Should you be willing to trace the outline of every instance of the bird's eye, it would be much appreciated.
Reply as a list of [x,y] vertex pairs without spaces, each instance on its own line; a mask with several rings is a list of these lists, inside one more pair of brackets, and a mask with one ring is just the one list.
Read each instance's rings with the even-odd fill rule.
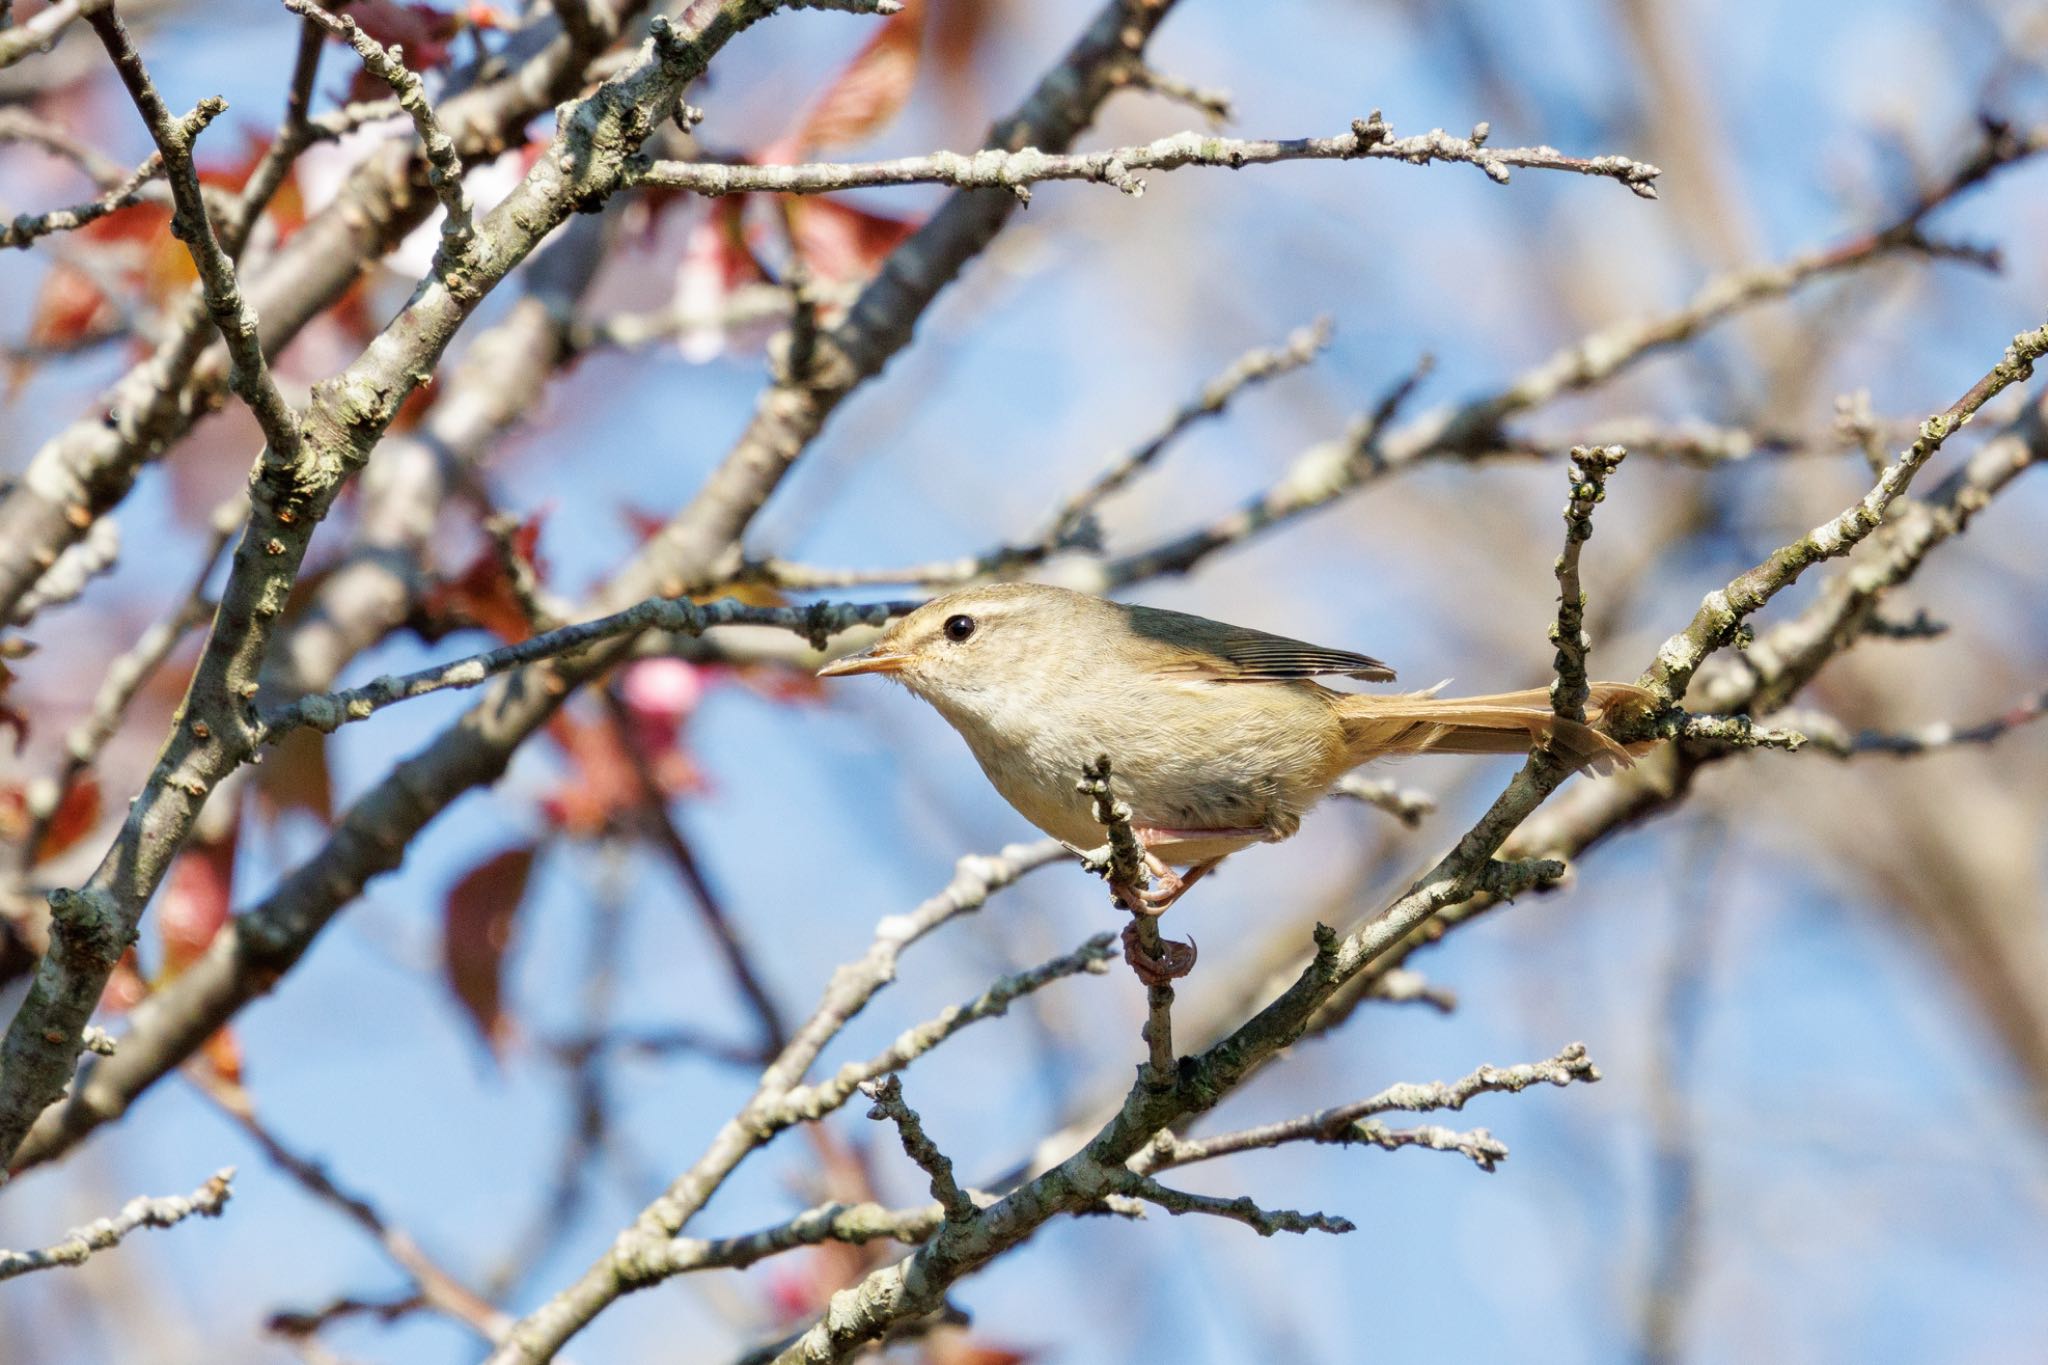
[[973,634],[976,628],[976,622],[970,615],[958,614],[950,617],[944,622],[943,631],[947,638],[956,643],[963,642]]

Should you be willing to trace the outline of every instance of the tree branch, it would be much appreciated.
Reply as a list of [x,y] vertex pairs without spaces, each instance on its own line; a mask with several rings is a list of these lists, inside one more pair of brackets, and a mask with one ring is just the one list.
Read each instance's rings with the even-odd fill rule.
[[958,1223],[972,1217],[976,1210],[976,1204],[957,1183],[951,1162],[924,1131],[921,1118],[903,1099],[900,1075],[891,1073],[879,1081],[864,1083],[861,1088],[874,1102],[867,1117],[876,1120],[886,1120],[895,1124],[903,1151],[929,1176],[931,1191],[943,1211],[945,1222]]
[[1593,534],[1592,518],[1595,506],[1604,499],[1606,478],[1623,460],[1627,451],[1618,446],[1574,448],[1571,453],[1571,497],[1565,510],[1566,533],[1564,548],[1554,564],[1559,590],[1559,609],[1550,637],[1556,648],[1551,696],[1554,713],[1561,719],[1583,725],[1586,717],[1585,704],[1590,694],[1585,658],[1590,644],[1584,630],[1585,595],[1581,586],[1579,568],[1582,546]]
[[820,649],[831,636],[858,626],[879,626],[915,608],[919,603],[826,604],[787,608],[751,607],[729,598],[706,606],[682,598],[655,598],[610,615],[548,631],[518,643],[399,676],[385,675],[356,688],[303,697],[263,714],[259,722],[265,742],[273,742],[291,730],[306,725],[331,733],[343,724],[365,718],[394,703],[446,689],[477,687],[498,674],[551,658],[578,653],[598,643],[654,630],[694,636],[721,625],[772,626],[798,632]]
[[353,49],[368,72],[391,88],[398,103],[413,123],[429,166],[429,182],[445,213],[435,270],[443,273],[460,267],[469,255],[475,234],[471,205],[463,183],[464,169],[458,150],[427,99],[421,77],[405,65],[400,48],[387,49],[363,31],[350,16],[325,10],[313,0],[282,0],[287,9],[332,34]]
[[0,1280],[55,1267],[80,1265],[95,1253],[116,1246],[129,1234],[141,1227],[168,1228],[195,1214],[204,1217],[217,1217],[230,1197],[234,1169],[225,1167],[189,1196],[132,1199],[114,1215],[77,1228],[63,1240],[47,1248],[31,1252],[0,1251]]
[[714,196],[736,193],[808,194],[923,183],[948,185],[963,190],[1006,189],[1028,204],[1031,184],[1056,180],[1078,180],[1112,185],[1132,197],[1144,193],[1140,171],[1171,171],[1188,165],[1236,168],[1294,160],[1390,159],[1420,165],[1443,160],[1473,164],[1498,183],[1508,183],[1510,167],[1557,170],[1616,179],[1640,197],[1654,199],[1658,167],[1616,156],[1573,158],[1548,147],[1494,149],[1438,131],[1398,140],[1376,109],[1369,118],[1352,121],[1351,132],[1333,137],[1280,140],[1237,140],[1188,132],[1141,145],[1083,154],[1049,154],[1030,147],[1013,150],[989,148],[970,154],[942,151],[925,156],[857,163],[774,166],[708,163],[652,162],[632,172],[634,182]]

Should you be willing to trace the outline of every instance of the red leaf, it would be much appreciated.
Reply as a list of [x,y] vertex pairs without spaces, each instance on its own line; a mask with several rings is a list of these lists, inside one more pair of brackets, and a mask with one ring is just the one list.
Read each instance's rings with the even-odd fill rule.
[[[443,626],[472,625],[488,630],[509,643],[519,643],[532,635],[531,626],[494,545],[484,544],[458,574],[437,584],[424,597],[423,610],[430,619],[446,619]],[[536,577],[545,582],[548,569],[536,552],[544,514],[537,513],[522,523],[512,536],[514,550],[533,567]]]
[[473,867],[450,889],[444,909],[444,970],[446,981],[495,1055],[509,1036],[512,1023],[501,1007],[504,962],[537,849],[531,845],[504,850]]
[[398,3],[394,0],[358,0],[345,11],[364,32],[385,46],[402,45],[404,63],[415,72],[436,68],[447,60],[451,40],[464,27],[467,16],[438,9],[430,5],[418,3]]
[[827,89],[789,140],[795,144],[792,160],[803,159],[810,151],[861,142],[894,118],[906,102],[916,79],[922,38],[924,5],[921,0],[907,0],[900,11],[883,22],[878,32]]
[[231,1027],[223,1026],[210,1036],[200,1051],[200,1059],[222,1080],[234,1088],[226,1098],[248,1106],[247,1095],[240,1089],[243,1078],[243,1057],[238,1040]]
[[35,852],[33,861],[39,863],[56,856],[79,842],[97,826],[101,816],[102,796],[98,780],[89,772],[77,778],[64,793]]
[[229,918],[237,839],[232,828],[225,838],[192,843],[178,857],[166,879],[165,888],[154,917],[163,953],[159,982],[173,978],[201,956]]
[[[642,804],[643,789],[630,752],[617,727],[609,722],[589,723],[563,713],[550,722],[549,733],[562,748],[572,771],[541,804],[550,822],[572,836],[591,837],[611,829]],[[705,790],[704,777],[681,746],[677,733],[651,728],[638,734],[635,741],[664,797]]]
[[149,994],[150,987],[140,973],[139,962],[135,949],[131,946],[122,955],[103,989],[98,1009],[110,1015],[122,1014],[131,1009]]
[[62,351],[112,327],[120,320],[118,310],[88,275],[61,262],[46,272],[32,307],[25,339],[29,347]]
[[872,276],[886,256],[917,230],[917,222],[868,211],[831,196],[816,196],[790,202],[789,208],[790,234],[799,255],[816,276],[834,282],[860,281]]

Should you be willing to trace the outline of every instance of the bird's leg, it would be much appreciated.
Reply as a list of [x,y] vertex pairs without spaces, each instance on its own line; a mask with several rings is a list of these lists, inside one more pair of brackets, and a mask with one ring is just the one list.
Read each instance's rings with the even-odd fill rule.
[[1153,917],[1159,916],[1199,880],[1223,860],[1218,858],[1194,865],[1185,873],[1177,873],[1153,853],[1145,854],[1145,867],[1154,882],[1150,887],[1119,886],[1112,888],[1120,904],[1135,914]]

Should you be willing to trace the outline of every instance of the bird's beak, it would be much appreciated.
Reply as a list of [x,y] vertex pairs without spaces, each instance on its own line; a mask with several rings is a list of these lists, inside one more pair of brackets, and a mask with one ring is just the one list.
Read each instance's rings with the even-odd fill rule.
[[909,655],[872,647],[867,650],[850,655],[828,664],[818,670],[818,677],[832,677],[871,673],[892,674],[902,671],[910,661]]

